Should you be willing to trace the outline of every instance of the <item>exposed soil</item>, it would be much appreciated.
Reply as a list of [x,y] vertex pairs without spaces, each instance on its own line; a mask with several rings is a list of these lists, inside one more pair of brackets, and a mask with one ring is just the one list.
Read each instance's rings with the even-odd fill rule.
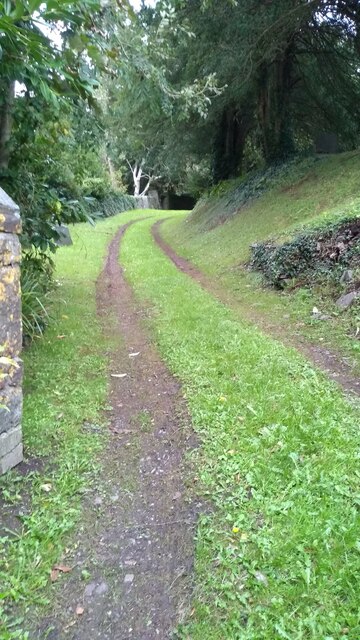
[[[360,396],[360,379],[352,373],[351,365],[338,354],[322,346],[310,344],[303,339],[288,335],[283,328],[269,323],[265,318],[248,307],[244,312],[247,318],[266,333],[271,335],[288,345],[296,348],[314,363],[318,367],[323,370],[347,392]],[[152,228],[153,237],[158,245],[171,260],[177,268],[192,278],[221,302],[233,308],[234,302],[231,293],[223,289],[218,283],[202,272],[188,260],[178,255],[172,247],[161,236],[160,228],[166,219],[156,221]]]
[[144,312],[138,309],[118,261],[119,245],[128,225],[123,225],[112,240],[103,272],[97,284],[97,303],[106,333],[113,346],[110,354],[111,390],[109,399],[110,443],[103,460],[104,471],[100,477],[96,493],[88,496],[84,507],[85,525],[77,534],[75,548],[63,561],[73,569],[63,577],[63,584],[56,583],[56,602],[52,616],[43,621],[33,637],[38,639],[105,640],[138,640],[167,639],[188,612],[192,588],[192,571],[194,547],[194,529],[201,504],[196,502],[192,495],[189,463],[184,464],[184,454],[197,443],[189,426],[180,384],[169,372],[151,343],[142,323]]

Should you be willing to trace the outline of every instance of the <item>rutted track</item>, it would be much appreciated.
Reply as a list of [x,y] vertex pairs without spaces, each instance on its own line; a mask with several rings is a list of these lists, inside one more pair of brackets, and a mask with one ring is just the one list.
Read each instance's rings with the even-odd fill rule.
[[[322,347],[289,336],[279,327],[269,327],[264,318],[258,314],[246,312],[246,319],[256,324],[260,329],[287,344],[294,347],[308,358],[318,367],[324,371],[346,391],[360,396],[360,379],[353,375],[350,365],[336,353]],[[152,227],[152,233],[156,243],[174,264],[178,269],[196,281],[207,291],[213,295],[221,302],[230,307],[234,306],[231,294],[222,288],[213,280],[201,271],[187,259],[178,255],[174,249],[163,239],[160,229],[162,224],[170,218],[157,220]]]
[[[137,306],[118,260],[119,246],[130,223],[121,227],[111,242],[103,271],[97,283],[97,304],[106,334],[115,345],[109,354],[111,371],[110,416],[111,441],[103,461],[104,473],[99,480],[99,495],[91,498],[85,508],[86,524],[77,541],[77,551],[73,558],[66,558],[66,563],[75,566],[61,592],[52,617],[42,621],[35,637],[40,639],[101,640],[166,640],[187,611],[191,597],[194,532],[197,514],[184,485],[184,453],[195,441],[189,426],[179,384],[165,366],[142,326],[142,313]],[[80,577],[84,568],[89,576],[85,582]],[[75,615],[78,606],[84,611],[81,615]]]

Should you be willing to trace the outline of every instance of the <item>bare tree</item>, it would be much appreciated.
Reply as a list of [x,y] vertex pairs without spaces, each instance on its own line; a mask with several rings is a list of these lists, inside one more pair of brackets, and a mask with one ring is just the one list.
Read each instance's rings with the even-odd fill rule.
[[[137,197],[145,196],[148,193],[151,183],[155,180],[159,179],[162,176],[158,176],[144,172],[143,167],[144,169],[145,159],[143,159],[140,163],[136,163],[132,166],[130,162],[126,159],[128,165],[132,174],[133,179],[134,191],[134,196]],[[141,191],[141,181],[146,178],[146,185]]]

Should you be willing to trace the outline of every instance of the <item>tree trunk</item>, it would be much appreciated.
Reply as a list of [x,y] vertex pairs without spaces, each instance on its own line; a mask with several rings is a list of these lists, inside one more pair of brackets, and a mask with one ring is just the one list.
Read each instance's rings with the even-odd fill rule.
[[140,195],[141,182],[142,172],[141,166],[139,166],[135,165],[134,169],[132,171],[133,175],[134,187],[134,196],[137,197]]
[[9,162],[9,142],[11,137],[12,123],[12,117],[15,95],[15,81],[9,80],[1,82],[1,93],[0,120],[0,169],[7,169]]
[[147,184],[143,190],[141,194],[141,196],[145,196],[148,193],[152,180],[153,179],[149,178]]
[[116,173],[112,162],[110,157],[105,153],[105,157],[109,172],[110,180],[111,185],[113,189],[116,189],[118,186],[116,175]]
[[224,180],[235,177],[241,174],[244,151],[247,135],[249,130],[250,120],[248,115],[233,107],[229,107],[223,112],[220,124],[214,147],[213,172],[214,183]]
[[290,101],[293,84],[292,78],[293,64],[293,42],[291,41],[284,52],[270,65],[264,64],[260,70],[258,86],[258,119],[260,127],[263,152],[265,160],[269,164],[276,161],[285,159],[294,153],[294,144],[292,132],[290,108]]

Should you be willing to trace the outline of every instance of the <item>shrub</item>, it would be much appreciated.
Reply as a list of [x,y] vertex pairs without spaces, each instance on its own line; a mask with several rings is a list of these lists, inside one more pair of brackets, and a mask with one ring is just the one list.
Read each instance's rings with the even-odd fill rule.
[[41,335],[45,329],[49,321],[49,293],[53,287],[53,271],[54,265],[48,254],[33,250],[28,252],[23,252],[21,271],[22,314],[24,344],[25,343],[32,341],[35,337]]
[[340,222],[331,222],[320,227],[307,229],[289,241],[279,245],[269,242],[259,243],[252,245],[251,250],[250,268],[257,270],[263,273],[267,282],[276,287],[283,288],[289,281],[300,276],[308,279],[317,274],[331,272],[338,266],[346,267],[358,264],[360,257],[360,217],[355,218],[351,217]]
[[89,176],[84,179],[82,185],[82,190],[84,195],[96,198],[101,199],[105,198],[111,189],[110,184],[110,180],[100,177]]

